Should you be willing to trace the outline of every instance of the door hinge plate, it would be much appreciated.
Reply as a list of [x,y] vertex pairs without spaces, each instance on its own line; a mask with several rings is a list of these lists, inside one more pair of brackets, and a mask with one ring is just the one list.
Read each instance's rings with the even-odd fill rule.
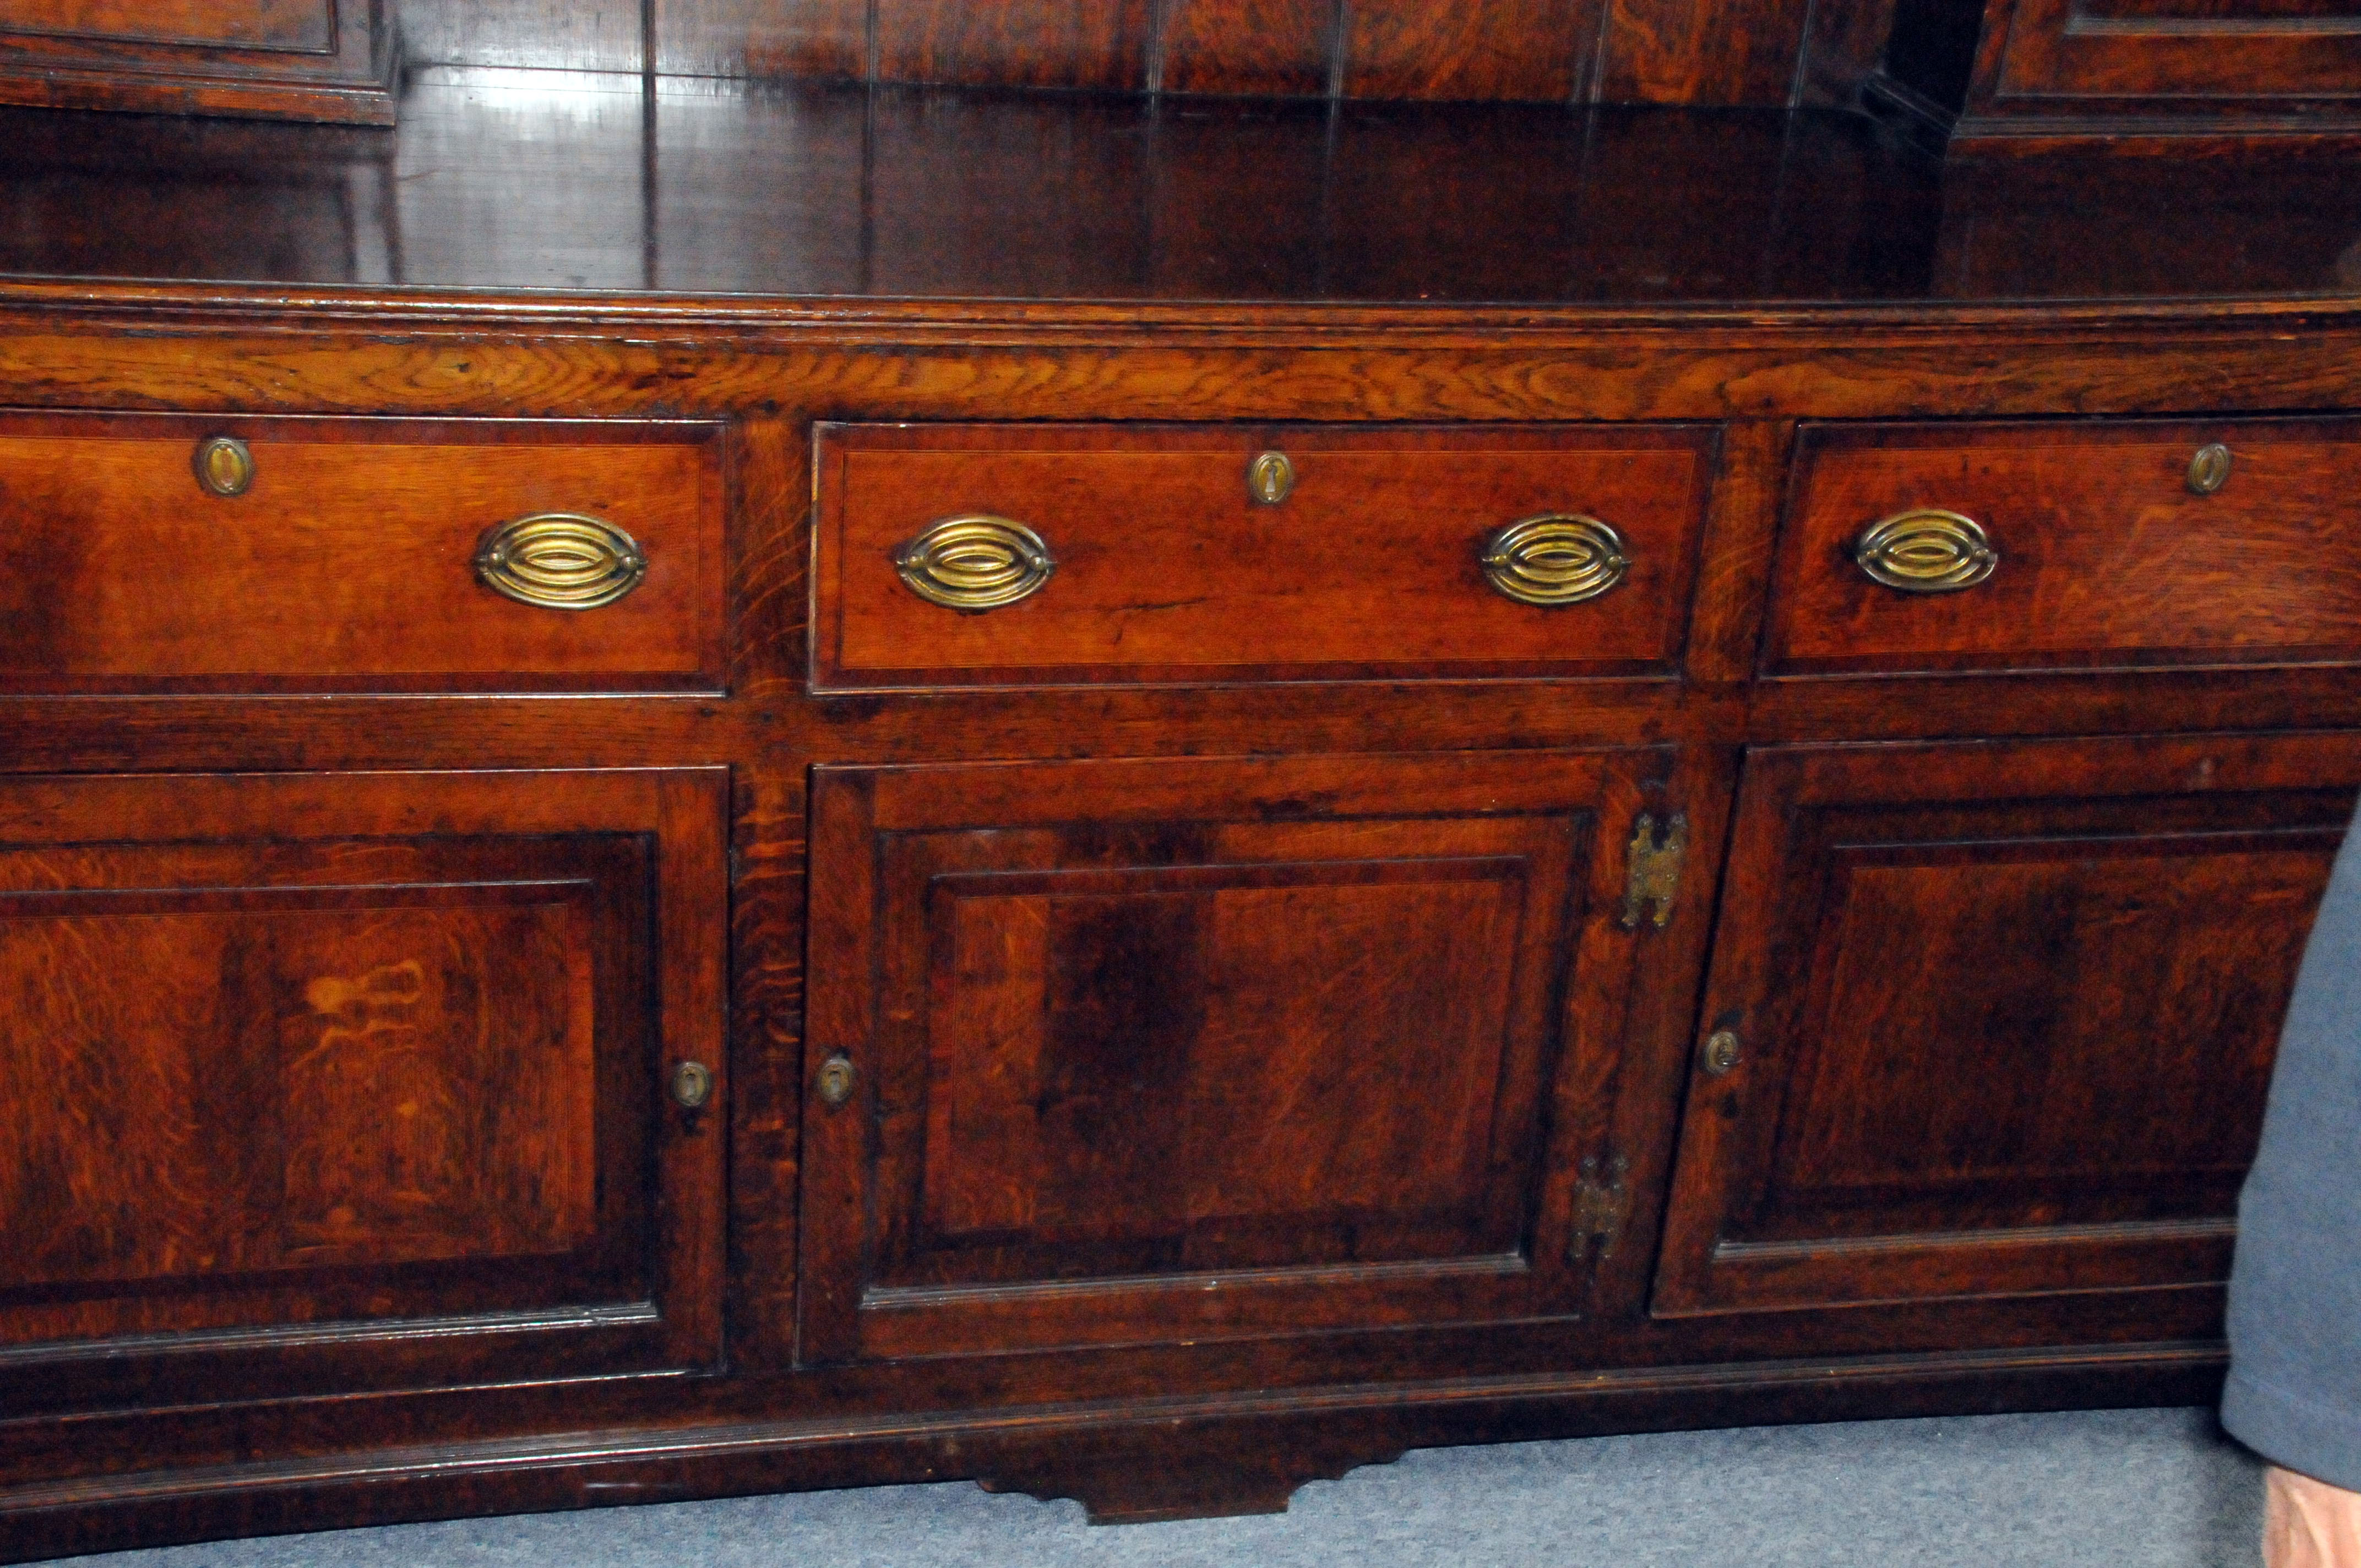
[[1689,832],[1685,815],[1675,814],[1663,825],[1646,812],[1637,817],[1628,852],[1627,888],[1620,924],[1626,929],[1636,929],[1646,917],[1656,929],[1667,926],[1678,889]]
[[1573,1234],[1569,1245],[1570,1260],[1579,1265],[1594,1255],[1602,1261],[1613,1253],[1629,1211],[1628,1158],[1620,1153],[1602,1162],[1598,1156],[1586,1157],[1580,1163],[1580,1175],[1575,1191]]

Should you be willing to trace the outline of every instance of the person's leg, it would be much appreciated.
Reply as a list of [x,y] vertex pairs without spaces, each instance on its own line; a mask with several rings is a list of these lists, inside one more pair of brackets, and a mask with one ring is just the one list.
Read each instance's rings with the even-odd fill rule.
[[2263,1551],[2265,1568],[2351,1568],[2361,1563],[2361,1496],[2274,1464],[2267,1471]]

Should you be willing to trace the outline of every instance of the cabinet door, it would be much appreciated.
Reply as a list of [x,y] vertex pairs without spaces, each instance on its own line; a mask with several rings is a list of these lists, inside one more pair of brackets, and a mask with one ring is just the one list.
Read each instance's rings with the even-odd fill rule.
[[1758,752],[1747,762],[1653,1306],[1662,1316],[1855,1302],[2204,1284],[2225,1277],[2238,1187],[2253,1152],[2279,1031],[2310,924],[2361,778],[2361,737],[2345,735],[1813,748]]
[[707,1365],[718,1352],[720,1135],[711,1106],[685,1110],[663,1091],[677,1061],[719,1069],[725,795],[720,770],[0,779],[0,1409],[200,1398]]
[[[1577,1310],[1616,1200],[1604,1107],[1633,977],[1670,947],[1644,910],[1635,931],[1620,924],[1624,846],[1658,752],[1371,759],[1191,760],[817,770],[813,794],[811,1003],[798,1354],[807,1362],[1562,1314]],[[1592,1160],[1590,1200],[1577,1202],[1584,1158]]]

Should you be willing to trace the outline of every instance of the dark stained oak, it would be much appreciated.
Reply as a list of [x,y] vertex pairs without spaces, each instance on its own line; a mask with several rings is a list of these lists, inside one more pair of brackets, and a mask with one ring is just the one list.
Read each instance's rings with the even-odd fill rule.
[[1340,82],[1345,95],[1365,98],[1565,102],[1575,99],[1599,29],[1594,0],[1471,0],[1444,7],[1417,0],[1350,0],[1341,41]]
[[1158,52],[1160,70],[1154,86],[1167,93],[1326,96],[1335,81],[1336,50],[1342,8],[1337,0],[1169,0],[1161,8]]
[[719,803],[711,773],[392,773],[10,778],[0,786],[0,1047],[8,1106],[0,1156],[0,1385],[10,1410],[177,1401],[236,1379],[247,1395],[700,1364],[718,1353],[718,1140],[660,1093],[670,1061],[696,1056],[716,1065]]
[[[1384,758],[821,770],[813,795],[812,1022],[807,1043],[805,1225],[798,1360],[831,1360],[1578,1312],[1599,1249],[1622,1238],[1576,1232],[1576,1169],[1611,1161],[1607,1099],[1630,990],[1663,963],[1668,941],[1650,922],[1620,927],[1623,852],[1644,777],[1666,758],[1642,751],[1531,757]],[[861,1076],[847,1104],[829,1105],[818,1087],[826,1061],[841,1058]]]
[[[33,1083],[0,1148],[79,1162],[105,1204],[41,1210],[0,1363],[0,1559],[413,1518],[962,1475],[1133,1519],[1280,1506],[1290,1486],[1419,1445],[1705,1424],[2209,1398],[2217,1387],[2228,1209],[2301,925],[2352,797],[2361,703],[2334,587],[2347,425],[2361,403],[2361,199],[2333,146],[1937,160],[1861,115],[1593,107],[1615,34],[1577,40],[1564,100],[1521,104],[1333,99],[1344,7],[1146,6],[1137,96],[642,74],[633,12],[486,5],[421,37],[629,72],[419,71],[398,131],[0,113],[0,376],[52,465],[22,510],[41,554],[0,634],[280,660],[278,675],[126,676],[0,690],[0,1011],[161,1113],[112,1135]],[[702,585],[623,650],[584,616],[536,668],[460,599],[322,599],[361,540],[472,541],[471,500],[598,484],[637,495],[653,538],[693,521]],[[1828,606],[1773,623],[1804,535],[1927,466],[2048,500],[2037,543],[2137,536],[2144,595],[2061,575],[1947,653]],[[1571,477],[1642,543],[1639,577],[1567,619],[1520,623],[1464,573],[1496,510],[1560,503]],[[1069,545],[1048,596],[967,620],[912,600],[882,552],[988,480]],[[867,5],[666,4],[650,12],[660,70],[873,72]],[[320,449],[245,537],[207,535],[184,444],[210,422]],[[1038,69],[1080,12],[1012,4],[893,10],[902,42],[960,71]],[[1504,62],[1500,6],[1382,14],[1456,81],[1556,76],[1560,34]],[[1769,77],[1772,7],[1711,28],[1655,12],[1654,80]],[[1641,814],[1688,825],[1664,927],[1620,924]],[[1725,1124],[1695,1052],[1732,1006],[1770,1022]],[[71,579],[73,543],[164,539],[202,594],[107,597],[169,576],[147,555]],[[1817,6],[1806,99],[1840,104],[1867,32]],[[2188,499],[2164,454],[2211,432],[2242,454],[2219,496]],[[1282,442],[1302,460],[1287,506],[1244,501],[1245,460]],[[69,506],[115,450],[170,444],[104,508]],[[664,1094],[675,1051],[719,1070],[719,1097],[692,1115]],[[818,1075],[839,1047],[856,1059],[853,1102],[831,1111]],[[2236,553],[2166,547],[2207,515]],[[395,680],[388,650],[423,644],[445,662]],[[1261,68],[1297,99],[1219,97]],[[533,1049],[568,1065],[502,1097]],[[2180,0],[2112,0],[2144,27]]]
[[1807,16],[1817,20],[1822,11],[1850,12],[1856,5],[1795,7],[1763,4],[1758,0],[1609,0],[1596,99],[1607,103],[1786,106],[1794,100]]
[[[1692,428],[1400,430],[1376,433],[1297,425],[1245,430],[950,425],[921,431],[833,424],[820,427],[814,683],[819,686],[1524,673],[1667,674],[1682,641],[1712,433]],[[1059,563],[1044,587],[1025,601],[975,614],[926,602],[901,579],[896,552],[939,520],[975,514],[1009,518],[1037,532]],[[1486,541],[1503,526],[1550,514],[1593,517],[1617,531],[1630,565],[1621,581],[1596,599],[1548,608],[1518,603],[1492,588],[1480,564]],[[1248,466],[1266,450],[1287,456],[1295,478],[1284,501],[1265,505],[1248,494]]]
[[[0,414],[0,690],[466,689],[691,689],[719,685],[722,670],[722,489],[715,430],[693,424],[483,423]],[[517,603],[479,583],[474,564],[482,536],[503,524],[548,512],[588,515],[627,532],[645,555],[645,577],[621,600],[582,611]],[[252,484],[235,497],[207,493],[192,468],[200,442],[239,438],[252,456]]]
[[2361,195],[2334,156],[2225,158],[2201,201],[2172,160],[2070,154],[1941,166],[1850,113],[1567,108],[1561,105],[1161,98],[659,79],[650,110],[638,75],[423,71],[395,133],[0,110],[0,269],[11,274],[404,289],[953,301],[1545,306],[1565,310],[1822,305],[1858,309],[2235,296],[2339,297],[2361,277]]
[[[2361,770],[2353,738],[2338,736],[1762,751],[1748,760],[1653,1306],[1661,1314],[1821,1307],[1857,1301],[2211,1282],[2225,1275],[2237,1186],[2254,1149],[2280,1018]],[[1714,1072],[1706,1042],[1719,1029],[1741,1041],[1735,1067]]]

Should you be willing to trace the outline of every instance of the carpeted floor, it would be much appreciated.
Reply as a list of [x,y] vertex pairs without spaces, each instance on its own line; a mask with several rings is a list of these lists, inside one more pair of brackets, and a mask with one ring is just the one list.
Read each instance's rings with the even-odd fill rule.
[[389,1528],[74,1559],[81,1568],[1295,1568],[1347,1563],[1404,1568],[1526,1563],[1559,1568],[2249,1568],[2258,1562],[2259,1464],[2218,1431],[2210,1411],[2176,1409],[1930,1420],[1612,1438],[1419,1453],[1300,1491],[1288,1515],[1111,1528],[1086,1527],[1078,1505],[988,1495],[966,1484],[835,1492]]

